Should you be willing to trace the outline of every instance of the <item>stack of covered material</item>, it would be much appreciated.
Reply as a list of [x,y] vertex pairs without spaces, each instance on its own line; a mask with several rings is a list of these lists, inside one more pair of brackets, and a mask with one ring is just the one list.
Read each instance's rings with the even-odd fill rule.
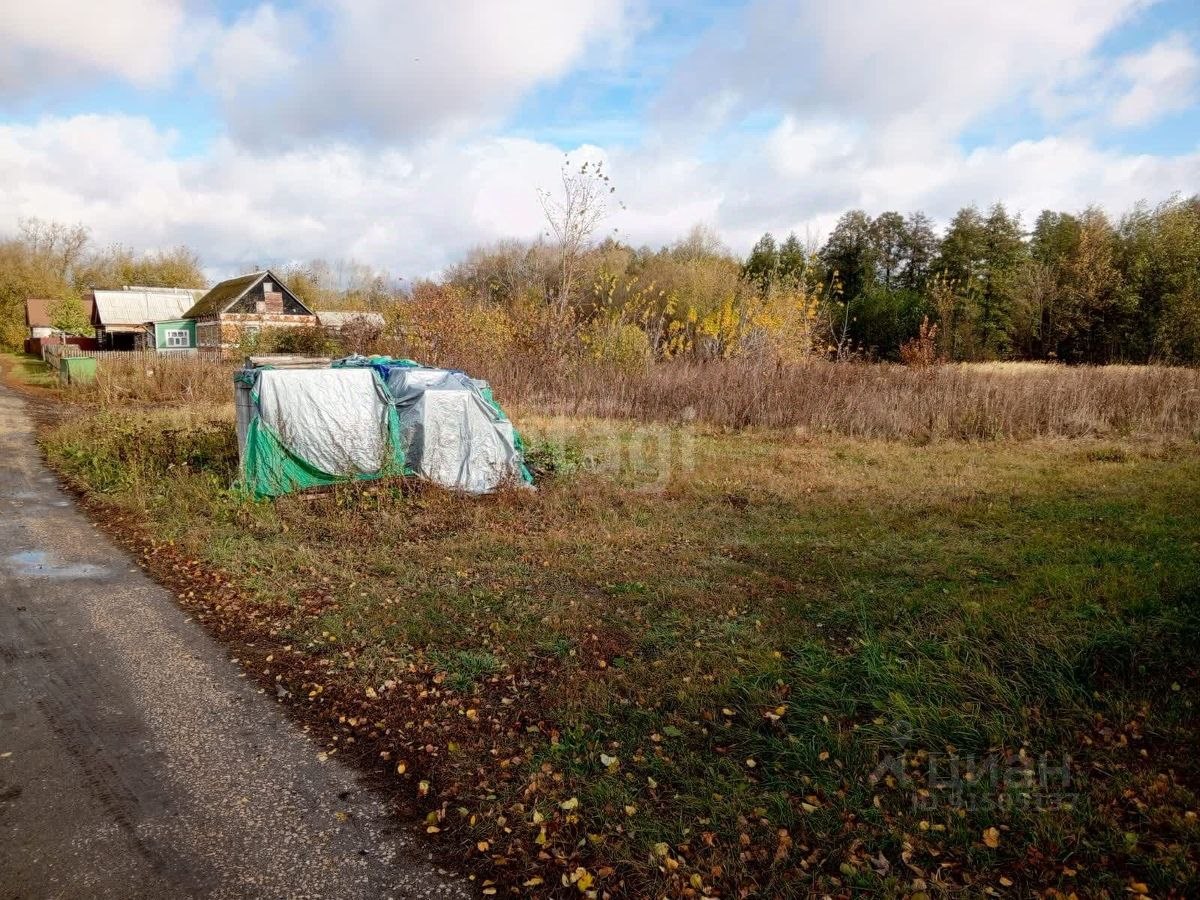
[[447,487],[474,493],[490,492],[505,482],[532,484],[524,462],[519,435],[492,396],[487,384],[455,371],[425,367],[411,361],[379,357],[352,357],[335,361],[330,368],[275,368],[251,365],[236,374],[239,446],[243,484],[257,496],[268,497],[313,487],[398,474],[416,475]]

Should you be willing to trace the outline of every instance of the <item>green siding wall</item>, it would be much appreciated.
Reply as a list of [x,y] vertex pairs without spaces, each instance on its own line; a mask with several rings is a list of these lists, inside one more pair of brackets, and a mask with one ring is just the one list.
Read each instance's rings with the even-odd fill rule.
[[[156,350],[190,349],[197,347],[196,334],[196,324],[194,320],[187,319],[154,322]],[[178,345],[168,345],[167,331],[185,331],[188,337],[186,347]]]

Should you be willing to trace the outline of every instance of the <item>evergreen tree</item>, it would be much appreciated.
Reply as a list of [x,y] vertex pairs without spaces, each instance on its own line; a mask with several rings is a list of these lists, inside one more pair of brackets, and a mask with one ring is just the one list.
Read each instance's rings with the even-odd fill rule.
[[773,281],[777,278],[780,267],[780,254],[774,238],[769,232],[763,235],[754,246],[743,267],[743,277],[748,281],[756,285],[761,292],[765,293]]
[[884,290],[892,290],[904,264],[904,251],[906,240],[906,226],[903,216],[897,212],[884,212],[877,217],[872,224],[872,233],[874,248],[874,256],[877,267],[877,278]]
[[984,219],[975,206],[959,209],[942,240],[934,267],[938,275],[935,305],[938,311],[940,332],[947,354],[954,359],[969,359],[978,356],[980,344],[977,328],[982,290],[985,256]]
[[1018,216],[1009,216],[1003,204],[997,203],[990,210],[983,227],[983,264],[979,324],[981,349],[987,358],[996,358],[1006,355],[1009,349],[1016,273],[1027,252]]
[[821,259],[828,271],[828,278],[836,276],[841,287],[841,293],[848,303],[860,296],[874,281],[877,262],[877,248],[872,220],[862,210],[852,210],[841,217],[820,253]]
[[1119,228],[1118,263],[1128,290],[1137,303],[1131,337],[1135,358],[1188,363],[1200,362],[1200,195],[1187,200],[1171,199],[1152,209],[1141,204],[1123,218]]
[[789,234],[779,249],[778,258],[778,267],[779,277],[787,283],[792,284],[799,284],[806,274],[807,262],[807,257],[804,249],[794,232]]
[[921,211],[910,215],[905,221],[902,246],[903,268],[900,285],[908,290],[918,292],[923,290],[933,262],[937,254],[939,243],[930,218]]
[[93,332],[84,305],[78,296],[72,293],[68,293],[61,296],[51,303],[48,310],[51,328],[69,335],[86,335],[90,336]]

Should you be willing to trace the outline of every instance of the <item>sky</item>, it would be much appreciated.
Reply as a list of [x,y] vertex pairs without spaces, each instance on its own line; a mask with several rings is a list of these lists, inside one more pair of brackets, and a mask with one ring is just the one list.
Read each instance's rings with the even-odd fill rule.
[[142,250],[190,245],[214,276],[317,258],[354,260],[409,280],[434,275],[473,246],[507,238],[533,239],[546,230],[537,189],[555,187],[564,159],[603,161],[621,201],[602,229],[638,246],[670,244],[698,223],[713,228],[733,251],[743,254],[764,230],[819,243],[846,209],[924,211],[943,226],[962,205],[1003,202],[1030,223],[1043,208],[1075,210],[1097,203],[1115,216],[1135,203],[1200,192],[1200,4],[1195,0],[864,0],[851,4],[811,0],[335,0],[289,3],[171,0],[40,0],[0,3],[0,232],[13,232],[22,217],[86,224],[98,244],[122,243]]

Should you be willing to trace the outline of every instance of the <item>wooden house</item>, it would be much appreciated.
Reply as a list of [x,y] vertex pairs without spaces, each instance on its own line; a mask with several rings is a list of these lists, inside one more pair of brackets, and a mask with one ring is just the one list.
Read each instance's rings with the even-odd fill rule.
[[204,294],[203,290],[192,289],[131,286],[116,290],[97,289],[89,292],[88,297],[92,302],[92,324],[101,350],[124,351],[137,349],[149,323],[176,320]]
[[196,345],[202,350],[231,350],[245,338],[271,328],[316,327],[317,317],[268,269],[223,281],[212,288],[183,314],[183,318],[195,321]]
[[196,323],[193,319],[177,318],[146,323],[143,331],[136,343],[136,349],[166,353],[193,352],[197,349]]

